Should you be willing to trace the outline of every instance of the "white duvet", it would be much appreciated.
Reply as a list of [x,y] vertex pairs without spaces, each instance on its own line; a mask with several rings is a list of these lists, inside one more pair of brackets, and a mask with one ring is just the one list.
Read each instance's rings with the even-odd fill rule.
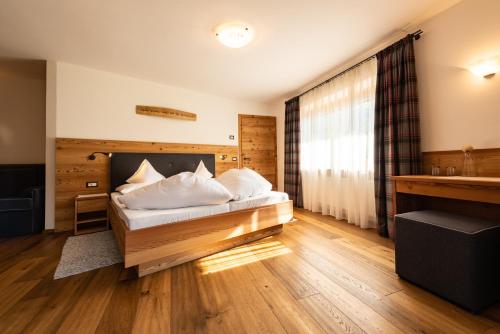
[[223,173],[216,178],[232,195],[232,199],[236,201],[255,196],[268,193],[272,190],[272,184],[269,182],[262,176],[256,172],[246,167],[241,169],[231,169]]
[[129,209],[169,209],[198,206],[223,204],[229,201],[233,196],[225,187],[213,178],[208,178],[197,175],[191,172],[183,172],[152,184],[133,191],[120,197],[120,201]]

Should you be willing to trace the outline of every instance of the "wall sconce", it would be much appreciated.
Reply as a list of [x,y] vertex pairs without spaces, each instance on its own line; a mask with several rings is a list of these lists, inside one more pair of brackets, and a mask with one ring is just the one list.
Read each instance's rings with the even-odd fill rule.
[[96,154],[101,154],[108,157],[109,158],[111,158],[112,154],[111,152],[94,152],[88,156],[87,159],[90,160],[95,160],[96,158]]
[[224,160],[228,157],[227,156],[225,153],[224,155],[220,155],[220,159],[223,160]]
[[500,57],[496,57],[488,59],[479,61],[470,65],[470,70],[475,75],[486,78],[490,78],[495,75],[499,70],[500,72]]

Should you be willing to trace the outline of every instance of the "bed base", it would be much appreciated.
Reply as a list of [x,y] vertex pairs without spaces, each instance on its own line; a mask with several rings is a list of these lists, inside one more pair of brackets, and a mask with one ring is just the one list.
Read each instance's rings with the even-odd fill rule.
[[283,224],[277,226],[247,234],[242,236],[221,241],[211,245],[207,248],[199,247],[183,254],[176,254],[151,262],[139,264],[137,267],[137,272],[139,277],[170,268],[177,265],[204,257],[241,245],[273,235],[281,232]]
[[151,227],[137,230],[129,230],[126,224],[118,214],[114,205],[110,203],[110,221],[120,249],[124,258],[125,268],[136,267],[140,277],[200,258],[281,232],[284,225],[293,218],[293,209],[292,200],[281,203],[205,217],[182,222]]

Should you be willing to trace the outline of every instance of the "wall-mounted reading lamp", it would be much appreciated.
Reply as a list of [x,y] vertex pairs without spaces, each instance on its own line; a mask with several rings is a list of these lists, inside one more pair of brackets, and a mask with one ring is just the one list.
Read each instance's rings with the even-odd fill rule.
[[101,154],[108,157],[109,159],[112,155],[112,153],[110,152],[94,152],[88,156],[87,159],[90,160],[95,160],[96,158],[96,154]]
[[223,160],[225,160],[227,157],[227,155],[225,154],[221,155],[220,154],[220,159]]
[[482,60],[472,64],[471,63],[470,70],[475,75],[486,78],[490,78],[494,76],[496,73],[500,71],[500,57],[495,57],[483,60]]

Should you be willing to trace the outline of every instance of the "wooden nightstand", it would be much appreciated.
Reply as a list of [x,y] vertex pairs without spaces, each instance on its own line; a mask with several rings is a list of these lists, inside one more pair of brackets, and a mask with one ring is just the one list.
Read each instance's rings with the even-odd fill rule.
[[75,201],[75,212],[74,231],[75,235],[104,231],[109,229],[108,211],[109,195],[105,193],[98,194],[89,194],[76,196]]

